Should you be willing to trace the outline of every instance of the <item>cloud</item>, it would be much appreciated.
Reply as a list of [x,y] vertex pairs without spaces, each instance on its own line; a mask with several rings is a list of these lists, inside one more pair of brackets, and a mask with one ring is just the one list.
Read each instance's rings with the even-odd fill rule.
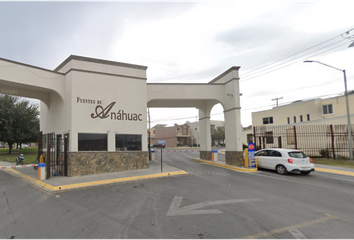
[[[318,85],[318,91],[328,92],[338,90],[330,84],[324,85],[325,79],[335,79],[338,74],[317,66],[304,66],[301,61],[312,55],[296,56],[298,63],[271,73],[263,72],[253,75],[248,75],[254,70],[277,61],[334,37],[352,28],[352,12],[354,1],[340,1],[291,2],[287,1],[246,1],[190,2],[72,2],[0,2],[0,31],[4,33],[0,39],[0,57],[50,69],[54,69],[71,54],[148,66],[147,74],[149,82],[207,83],[232,66],[240,66],[241,87],[243,106],[260,105],[284,93],[284,99],[311,94],[307,89]],[[348,79],[348,89],[352,89],[353,75],[352,67],[354,63],[351,59],[354,48],[349,50],[344,45],[331,51],[314,56],[315,60],[319,60],[335,66],[347,69]],[[339,73],[338,82],[342,81]]]

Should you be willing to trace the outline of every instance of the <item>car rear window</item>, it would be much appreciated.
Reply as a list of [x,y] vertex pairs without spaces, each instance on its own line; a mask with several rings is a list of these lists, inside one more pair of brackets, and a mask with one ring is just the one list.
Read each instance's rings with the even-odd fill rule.
[[303,153],[305,152],[298,151],[294,151],[292,152],[288,152],[289,156],[295,158],[304,158],[308,157]]

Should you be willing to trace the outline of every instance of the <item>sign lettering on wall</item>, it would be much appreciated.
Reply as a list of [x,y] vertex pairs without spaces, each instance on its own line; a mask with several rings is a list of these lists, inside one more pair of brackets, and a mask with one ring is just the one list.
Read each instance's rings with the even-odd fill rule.
[[112,102],[106,106],[102,106],[102,100],[84,99],[77,97],[77,103],[88,104],[97,104],[95,108],[93,113],[91,113],[91,118],[95,119],[96,118],[105,119],[110,118],[111,120],[134,121],[142,121],[142,114],[130,113],[128,113],[123,110],[114,111],[112,110],[116,102]]

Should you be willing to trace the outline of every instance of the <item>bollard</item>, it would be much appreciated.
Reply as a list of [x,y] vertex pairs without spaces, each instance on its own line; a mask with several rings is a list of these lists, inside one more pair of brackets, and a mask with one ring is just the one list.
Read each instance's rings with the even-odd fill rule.
[[218,151],[216,150],[212,150],[212,161],[218,161]]
[[45,162],[45,158],[44,154],[42,154],[40,155],[40,159],[39,163],[44,163]]
[[45,174],[46,170],[45,167],[45,163],[39,163],[38,166],[38,180],[45,180]]
[[248,148],[245,148],[244,151],[243,156],[244,154],[244,167],[249,167],[248,152]]
[[151,150],[151,160],[155,161],[156,157],[155,156],[155,150]]

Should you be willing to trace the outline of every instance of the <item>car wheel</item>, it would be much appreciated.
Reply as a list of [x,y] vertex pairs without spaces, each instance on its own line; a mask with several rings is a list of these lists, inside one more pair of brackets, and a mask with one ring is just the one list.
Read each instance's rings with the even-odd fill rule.
[[301,171],[300,173],[303,175],[307,175],[311,173],[311,171]]
[[276,172],[279,174],[284,175],[288,173],[288,172],[285,166],[281,165],[277,165],[276,168]]

